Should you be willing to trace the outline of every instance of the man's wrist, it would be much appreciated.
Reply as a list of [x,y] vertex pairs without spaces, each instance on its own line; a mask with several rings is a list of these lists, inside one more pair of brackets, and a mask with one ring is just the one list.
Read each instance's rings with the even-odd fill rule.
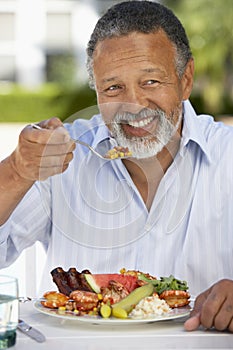
[[13,181],[17,184],[23,184],[30,187],[31,186],[32,186],[35,181],[35,180],[28,178],[22,174],[21,173],[18,169],[16,165],[16,162],[14,153],[13,153],[4,161],[9,161],[9,175],[13,176],[12,177],[12,181]]

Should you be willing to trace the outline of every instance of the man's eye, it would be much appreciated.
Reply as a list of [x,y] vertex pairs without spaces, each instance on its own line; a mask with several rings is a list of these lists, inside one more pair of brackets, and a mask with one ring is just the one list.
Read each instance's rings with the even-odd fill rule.
[[157,84],[160,82],[158,80],[154,80],[152,79],[147,81],[143,84],[146,85],[152,85]]
[[113,85],[109,87],[105,90],[110,91],[114,91],[120,88],[120,86],[118,85]]
[[112,85],[104,89],[104,93],[110,96],[116,96],[120,91],[122,87],[121,86],[116,84],[117,85]]

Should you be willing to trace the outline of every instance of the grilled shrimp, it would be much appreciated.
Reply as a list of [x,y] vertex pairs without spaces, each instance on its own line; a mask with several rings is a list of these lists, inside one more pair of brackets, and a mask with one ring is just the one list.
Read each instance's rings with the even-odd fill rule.
[[127,289],[120,283],[115,281],[109,281],[109,283],[108,287],[102,287],[101,289],[101,293],[103,297],[103,302],[105,303],[110,302],[110,304],[113,304],[118,302],[122,299],[126,297],[129,293]]
[[188,292],[180,290],[169,290],[162,292],[159,297],[161,298],[159,299],[164,299],[171,308],[179,307],[184,306],[189,304],[190,302],[189,297],[190,299],[190,295]]
[[54,291],[51,291],[47,292],[42,296],[47,300],[41,301],[41,303],[44,307],[51,308],[57,308],[66,305],[69,299],[69,297],[61,293]]
[[74,300],[77,310],[86,311],[93,310],[98,304],[100,299],[99,298],[98,294],[92,292],[76,290],[70,294],[70,298]]

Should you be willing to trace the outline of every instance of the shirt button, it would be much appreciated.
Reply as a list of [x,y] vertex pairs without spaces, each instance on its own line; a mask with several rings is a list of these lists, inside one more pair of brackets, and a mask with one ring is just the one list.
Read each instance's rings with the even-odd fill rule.
[[146,224],[145,226],[145,230],[148,231],[150,230],[151,226],[150,224]]

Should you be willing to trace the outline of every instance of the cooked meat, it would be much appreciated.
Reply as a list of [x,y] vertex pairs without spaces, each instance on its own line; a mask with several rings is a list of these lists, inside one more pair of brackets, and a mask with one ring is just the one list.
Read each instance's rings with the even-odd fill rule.
[[86,311],[91,310],[93,310],[93,308],[97,307],[98,303],[99,303],[99,299],[97,294],[93,292],[83,291],[79,290],[75,290],[70,294],[70,298],[74,300],[75,301],[75,305],[78,310]]
[[72,288],[70,287],[67,275],[67,272],[62,269],[61,267],[58,267],[51,271],[52,279],[53,277],[53,282],[57,285],[59,292],[69,296],[72,291]]
[[101,289],[101,293],[103,298],[103,302],[105,303],[110,302],[110,304],[113,304],[118,302],[122,299],[126,297],[129,293],[127,289],[120,283],[115,281],[109,281],[109,286],[107,287],[102,287]]
[[57,285],[59,292],[60,292],[68,296],[69,296],[72,291],[77,290],[89,291],[93,291],[87,282],[85,278],[84,273],[90,273],[90,271],[86,270],[82,273],[77,271],[75,267],[71,267],[68,271],[64,271],[61,267],[57,267],[51,271],[52,279],[53,277],[53,282]]

